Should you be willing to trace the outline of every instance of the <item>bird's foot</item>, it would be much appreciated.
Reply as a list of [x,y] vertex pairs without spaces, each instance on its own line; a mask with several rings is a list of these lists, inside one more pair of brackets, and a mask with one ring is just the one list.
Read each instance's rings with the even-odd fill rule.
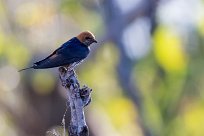
[[60,74],[65,75],[67,71],[68,70],[64,67],[59,67],[59,70]]

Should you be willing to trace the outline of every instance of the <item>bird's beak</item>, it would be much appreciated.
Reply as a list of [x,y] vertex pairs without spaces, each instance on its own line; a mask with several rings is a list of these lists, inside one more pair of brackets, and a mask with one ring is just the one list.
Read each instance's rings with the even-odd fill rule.
[[93,41],[94,43],[98,43],[97,42],[94,38]]

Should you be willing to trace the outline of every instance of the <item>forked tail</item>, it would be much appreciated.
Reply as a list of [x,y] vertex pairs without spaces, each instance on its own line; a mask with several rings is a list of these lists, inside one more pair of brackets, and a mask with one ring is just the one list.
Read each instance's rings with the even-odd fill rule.
[[30,66],[32,67],[25,68],[18,71],[19,72],[29,69],[34,68],[34,66]]

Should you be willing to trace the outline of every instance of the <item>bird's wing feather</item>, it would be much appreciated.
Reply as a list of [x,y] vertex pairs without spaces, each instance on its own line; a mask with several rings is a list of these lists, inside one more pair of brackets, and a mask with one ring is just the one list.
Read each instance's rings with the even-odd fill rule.
[[34,63],[36,65],[38,65],[44,61],[50,58],[52,58],[56,57],[56,56],[60,50],[64,49],[66,47],[62,46],[57,49],[47,57],[44,59]]
[[[49,68],[51,68],[66,65],[72,64],[72,63],[81,61],[82,60],[87,57],[87,56],[89,53],[89,49],[85,46],[75,37],[66,42],[60,47],[57,49],[47,57],[44,59],[34,63],[34,65],[28,68],[40,69]],[[24,70],[26,69],[21,69]]]
[[82,44],[77,40],[76,42],[76,39],[71,39],[65,43],[51,54],[49,56],[42,60],[35,63],[33,67],[36,69],[45,68],[49,68],[61,66],[66,65],[83,60],[85,58],[86,58],[89,52],[89,49],[84,47],[84,46],[79,45]]
[[55,51],[50,55],[44,59],[35,63],[34,62],[34,67],[35,69],[44,68],[49,68],[61,66],[70,64],[76,62],[83,60],[86,56],[82,54],[75,52],[73,52],[73,50],[69,48],[66,48],[66,51],[61,51],[59,50]]
[[69,64],[80,61],[84,58],[78,57],[66,58],[61,54],[56,54],[58,55],[53,55],[45,60],[43,60],[39,63],[38,63],[33,67],[36,69],[50,68],[55,67],[61,66]]

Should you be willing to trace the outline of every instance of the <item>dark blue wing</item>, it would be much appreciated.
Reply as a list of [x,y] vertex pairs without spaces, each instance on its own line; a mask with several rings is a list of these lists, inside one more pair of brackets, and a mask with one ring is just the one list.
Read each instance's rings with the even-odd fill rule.
[[89,55],[89,51],[88,47],[84,46],[78,39],[74,38],[65,43],[59,48],[56,50],[50,55],[44,59],[35,63],[33,67],[36,69],[51,68],[66,65],[72,64],[72,63],[80,61],[87,57],[88,53]]

